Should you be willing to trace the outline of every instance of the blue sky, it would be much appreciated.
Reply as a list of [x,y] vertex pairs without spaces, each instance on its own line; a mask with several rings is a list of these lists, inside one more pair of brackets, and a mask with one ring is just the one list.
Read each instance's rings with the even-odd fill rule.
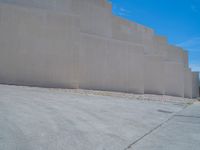
[[170,44],[176,45],[184,48],[189,51],[189,56],[190,66],[193,71],[200,71],[200,0],[108,0],[113,2],[113,13],[117,15],[133,21],[147,26],[153,28],[158,35],[163,35],[167,37]]

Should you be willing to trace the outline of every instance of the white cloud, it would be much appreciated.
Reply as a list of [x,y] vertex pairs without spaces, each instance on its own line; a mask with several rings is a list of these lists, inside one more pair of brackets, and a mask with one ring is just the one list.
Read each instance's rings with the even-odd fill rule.
[[200,64],[190,64],[190,66],[192,69],[192,71],[200,71]]
[[195,52],[200,52],[200,37],[197,37],[193,38],[178,44],[176,45],[182,47],[188,50],[188,51]]

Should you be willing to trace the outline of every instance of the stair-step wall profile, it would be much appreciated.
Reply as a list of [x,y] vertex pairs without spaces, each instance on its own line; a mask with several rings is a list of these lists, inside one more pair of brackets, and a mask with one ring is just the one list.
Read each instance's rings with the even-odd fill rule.
[[103,0],[58,0],[54,1],[50,0],[0,0],[0,83],[5,84],[27,85],[34,86],[68,88],[78,88],[98,90],[104,90],[135,93],[144,94],[144,93],[153,94],[170,95],[191,98],[199,97],[198,86],[199,79],[198,72],[191,72],[188,66],[188,53],[181,48],[168,44],[167,38],[156,35],[152,29],[136,23],[125,20],[112,14],[112,5]]

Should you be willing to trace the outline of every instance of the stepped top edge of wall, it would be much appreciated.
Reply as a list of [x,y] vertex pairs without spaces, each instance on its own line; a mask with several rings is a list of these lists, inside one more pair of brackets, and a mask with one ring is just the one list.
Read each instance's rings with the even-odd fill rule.
[[[98,7],[102,7],[107,10],[108,10],[109,13],[112,14],[112,3],[110,3],[106,0],[58,0],[54,1],[50,0],[42,0],[44,1],[38,0],[0,0],[0,5],[3,4],[16,5],[24,7],[31,7],[35,9],[46,9],[56,11],[68,11],[74,11],[77,13],[75,9],[80,9],[80,5],[84,4],[83,3],[91,5]],[[112,15],[115,17],[119,18],[120,23],[121,23],[128,26],[137,26],[138,30],[142,32],[148,33],[153,35],[156,40],[157,41],[162,44],[165,44],[171,48],[176,49],[182,50],[183,52],[187,53],[187,50],[185,50],[182,48],[174,45],[170,45],[168,42],[168,41],[167,37],[155,34],[154,30],[153,29],[135,22],[122,18],[123,17]],[[66,9],[65,6],[68,6]],[[68,9],[72,9],[73,10],[68,10]]]

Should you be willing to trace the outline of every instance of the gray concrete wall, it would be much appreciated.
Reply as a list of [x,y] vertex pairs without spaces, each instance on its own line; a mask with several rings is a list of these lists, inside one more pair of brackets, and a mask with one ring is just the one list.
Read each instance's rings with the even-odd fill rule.
[[[191,74],[184,70],[188,70],[188,54],[180,48],[168,45],[167,38],[155,35],[153,30],[138,24],[124,20],[118,17],[112,15],[111,6],[103,0],[40,0],[0,0],[0,83],[26,85],[30,85],[52,87],[77,88],[95,89],[141,93],[165,94],[184,97],[184,95],[191,97],[191,87],[187,84],[193,82],[190,79]],[[193,87],[193,94],[196,87]]]
[[[28,8],[34,8],[38,9],[47,10],[52,12],[68,14],[79,14],[80,4],[79,0],[0,0],[1,3],[10,4],[14,5],[21,6]],[[83,1],[85,0],[81,0]]]
[[177,47],[169,45],[167,45],[167,54],[166,61],[170,61],[179,63],[183,63],[182,59],[183,61],[183,57],[181,55],[181,50]]
[[[102,28],[98,28],[97,24],[106,19],[110,19],[106,17],[99,22],[94,18],[99,18],[96,16],[92,16],[88,18],[88,24],[94,23],[93,28],[84,29],[82,19],[78,16],[69,14],[57,13],[40,9],[23,7],[16,5],[1,4],[1,23],[0,34],[6,36],[1,36],[1,48],[2,50],[0,69],[4,71],[0,73],[1,83],[7,83],[11,84],[44,86],[51,87],[83,88],[109,90],[131,92],[140,93],[144,93],[143,67],[144,65],[143,47],[131,44],[127,41],[114,40],[107,35],[107,28],[111,27],[111,24],[107,24]],[[89,5],[89,7],[93,9],[93,15],[98,8],[99,10],[99,16],[106,14],[104,11],[105,7]],[[83,17],[87,14],[82,15],[79,16]],[[99,30],[95,30],[96,26]]]
[[80,68],[79,72],[80,76],[79,80],[80,82],[80,88],[108,90],[117,91],[131,92],[138,93],[144,93],[144,79],[143,77],[144,73],[143,69],[144,63],[143,47],[131,44],[127,42],[109,39],[107,39],[93,35],[82,33],[81,36],[81,45],[80,56],[79,60]]
[[186,68],[184,70],[184,84],[185,82],[184,86],[185,84],[184,89],[184,96],[187,98],[192,98],[192,92],[193,94],[192,89],[192,73],[190,69]]
[[164,75],[165,81],[165,94],[168,95],[183,97],[184,97],[184,68],[183,64],[178,63],[174,62],[165,62],[165,77]]
[[5,5],[1,4],[0,7],[0,77],[0,83],[4,83],[26,85],[31,85],[57,87],[70,87],[68,88],[76,87],[77,83],[77,55],[80,41],[79,40],[80,29],[79,24],[79,19],[76,17],[68,15],[57,14],[48,12],[38,9],[26,8],[15,5]]
[[[107,7],[103,7],[103,6],[97,3],[99,5],[94,5],[94,3],[89,2],[85,0],[86,1],[81,1],[80,16],[80,26],[81,32],[91,34],[95,34],[101,36],[107,37],[111,37],[112,35],[112,14],[110,9],[107,9]],[[88,0],[90,1],[92,0]]]
[[183,50],[182,54],[183,56],[183,60],[184,66],[185,68],[189,68],[189,64],[188,66],[189,62],[188,57],[188,52],[184,50]]
[[153,37],[155,38],[155,39],[158,43],[167,44],[168,39],[166,37],[162,36],[159,36],[157,35]]
[[193,98],[195,98],[199,97],[199,72],[193,72],[192,75],[193,80],[192,81],[192,87],[193,85],[192,89],[193,87],[192,94]]
[[166,59],[168,55],[168,44],[163,41],[159,40],[157,36],[153,35],[150,40],[151,40],[151,43],[150,48],[149,50],[149,45],[145,45],[147,49],[146,50],[146,54],[149,55],[153,55],[160,56],[164,58],[163,60],[167,60]]
[[164,70],[164,64],[163,57],[155,56],[156,55],[151,56],[149,55],[145,55],[145,59],[144,74],[144,92],[150,94],[161,94],[161,95],[165,93],[164,80],[165,80],[164,75],[165,77]]
[[133,43],[136,43],[142,45],[143,43],[143,38],[142,33],[139,28],[142,28],[136,24],[132,23],[130,23],[127,21],[115,16],[112,16],[112,38],[118,40],[125,41]]

